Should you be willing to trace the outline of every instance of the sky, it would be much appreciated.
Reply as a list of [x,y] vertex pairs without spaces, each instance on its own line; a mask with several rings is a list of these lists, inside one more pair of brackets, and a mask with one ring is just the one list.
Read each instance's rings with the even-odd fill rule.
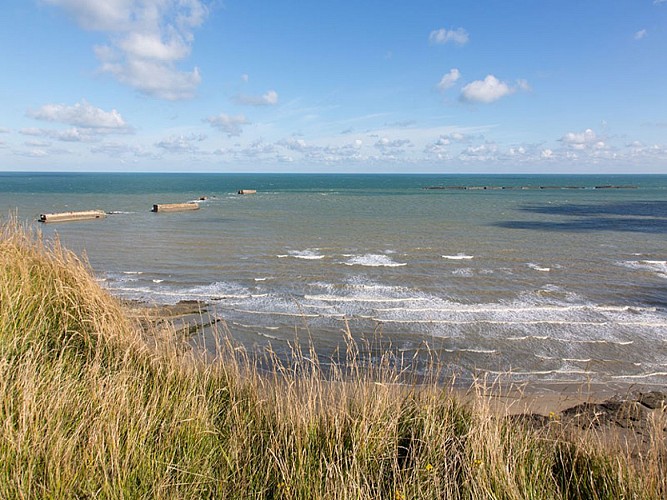
[[411,0],[302,1],[283,0],[4,0],[0,20],[0,170],[13,171],[452,173],[667,173],[667,0]]

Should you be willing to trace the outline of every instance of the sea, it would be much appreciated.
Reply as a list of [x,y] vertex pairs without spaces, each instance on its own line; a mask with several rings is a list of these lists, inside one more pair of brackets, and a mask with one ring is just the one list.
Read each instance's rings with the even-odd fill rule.
[[[100,284],[118,297],[156,305],[201,300],[237,342],[258,353],[270,346],[279,356],[305,340],[324,361],[341,352],[350,335],[366,347],[372,361],[374,344],[393,350],[396,360],[436,359],[444,373],[465,381],[497,376],[516,383],[567,382],[661,386],[667,382],[667,175],[450,175],[39,173],[0,172],[0,219],[14,215],[40,228],[46,238],[57,235],[65,246],[87,258]],[[39,225],[40,213],[101,209],[109,215],[101,220]],[[199,211],[152,213],[152,204],[186,202],[198,199]],[[200,348],[209,349],[217,339],[207,339]],[[237,195],[240,189],[257,190],[253,195]]]

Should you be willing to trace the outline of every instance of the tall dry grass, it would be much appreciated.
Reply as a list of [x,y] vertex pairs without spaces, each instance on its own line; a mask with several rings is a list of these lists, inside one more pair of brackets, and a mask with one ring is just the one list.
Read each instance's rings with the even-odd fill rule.
[[348,362],[323,369],[315,353],[295,348],[289,364],[268,351],[266,360],[256,361],[221,332],[216,360],[203,361],[170,331],[144,331],[127,316],[123,306],[97,285],[88,266],[56,241],[44,243],[39,235],[11,220],[2,225],[0,253],[0,498],[378,498],[397,499],[420,498],[664,498],[666,492],[663,432],[664,420],[655,423],[655,442],[641,459],[601,449],[595,437],[566,437],[555,424],[538,431],[497,415],[483,396],[465,403],[437,383],[405,385],[405,373],[398,373],[388,354],[373,366],[361,366],[350,339]]

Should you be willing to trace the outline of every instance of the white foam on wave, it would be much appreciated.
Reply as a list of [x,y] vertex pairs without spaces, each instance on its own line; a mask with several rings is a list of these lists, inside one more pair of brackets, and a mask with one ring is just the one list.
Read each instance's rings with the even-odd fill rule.
[[136,278],[122,279],[116,282],[110,282],[105,284],[109,290],[126,298],[162,303],[174,303],[184,300],[217,301],[225,299],[240,300],[251,299],[253,294],[243,286],[234,283],[222,282],[216,282],[206,285],[191,287],[164,286],[160,284],[165,280],[150,280],[156,285],[126,286],[127,282],[138,282]]
[[496,354],[498,351],[494,349],[484,349],[464,348],[460,348],[458,349],[444,349],[445,352],[451,353],[462,352],[480,354]]
[[548,336],[526,335],[524,336],[510,337],[506,338],[506,340],[511,341],[515,341],[534,340],[545,340],[549,339],[549,336]]
[[626,261],[618,263],[620,265],[627,268],[645,271],[649,271],[663,278],[667,278],[667,261],[663,260],[639,260],[637,261]]
[[318,314],[309,314],[302,312],[293,312],[270,310],[254,310],[239,308],[233,308],[234,311],[243,313],[248,314],[260,315],[279,316],[298,317],[305,318],[317,318],[323,316]]
[[[305,295],[303,299],[326,302],[353,302],[358,303],[362,302],[373,303],[390,303],[394,302],[399,303],[406,302],[427,301],[431,299],[424,297],[387,297],[371,295],[356,295],[345,296],[341,295]],[[398,308],[397,309],[413,310],[414,309]]]
[[550,272],[552,268],[540,266],[534,263],[527,263],[527,266],[532,269],[537,271],[544,272]]
[[507,337],[506,340],[511,341],[519,341],[532,340],[549,341],[563,343],[586,344],[606,344],[624,346],[631,345],[635,342],[631,340],[619,341],[600,339],[581,339],[561,338],[548,336],[526,335],[527,336]]
[[442,258],[450,260],[469,260],[474,258],[474,256],[472,255],[468,255],[461,253],[454,255],[442,255]]
[[259,336],[270,339],[271,340],[285,340],[278,337],[257,331],[258,332],[254,332]]
[[405,266],[408,264],[396,262],[386,255],[384,254],[366,254],[359,256],[355,256],[350,259],[344,264],[350,266],[380,267],[398,267]]
[[[471,313],[511,313],[534,312],[559,312],[582,311],[605,312],[656,312],[656,307],[615,306],[591,305],[587,304],[577,305],[565,305],[559,306],[555,305],[537,306],[508,306],[500,304],[483,304],[470,306],[468,305],[452,303],[446,307],[412,308],[378,308],[377,311],[400,311],[423,312],[448,312]],[[413,300],[428,300],[427,298],[421,297]]]
[[453,270],[451,274],[457,276],[466,277],[470,277],[474,276],[473,270],[470,268],[461,268],[459,269]]
[[558,374],[573,375],[593,375],[598,372],[593,371],[577,369],[554,369],[552,370],[526,371],[522,372],[518,371],[511,371],[507,372],[499,371],[485,370],[487,373],[495,375],[520,376],[529,376],[552,375]]
[[612,379],[640,379],[656,377],[667,377],[667,372],[653,372],[649,373],[630,375],[621,375],[611,376]]
[[319,260],[324,258],[325,256],[321,254],[316,252],[317,249],[313,250],[307,249],[309,250],[297,251],[289,251],[288,253],[291,257],[299,259],[310,260]]

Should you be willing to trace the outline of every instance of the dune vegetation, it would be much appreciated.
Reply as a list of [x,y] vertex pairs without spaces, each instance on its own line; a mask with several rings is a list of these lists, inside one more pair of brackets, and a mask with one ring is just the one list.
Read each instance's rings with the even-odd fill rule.
[[641,452],[621,448],[594,431],[577,433],[560,424],[558,416],[546,417],[542,426],[531,425],[531,419],[510,418],[492,410],[485,396],[464,399],[438,383],[401,384],[389,352],[371,367],[357,361],[354,341],[348,342],[348,360],[324,372],[312,354],[295,348],[290,362],[281,362],[269,350],[260,362],[232,341],[221,326],[218,352],[213,359],[204,359],[172,328],[147,328],[129,315],[125,306],[100,287],[87,263],[54,241],[43,241],[40,234],[10,218],[0,231],[0,498],[323,498],[358,499],[469,498],[538,499],[561,498],[666,498],[667,488],[663,416],[655,421],[651,440]]

